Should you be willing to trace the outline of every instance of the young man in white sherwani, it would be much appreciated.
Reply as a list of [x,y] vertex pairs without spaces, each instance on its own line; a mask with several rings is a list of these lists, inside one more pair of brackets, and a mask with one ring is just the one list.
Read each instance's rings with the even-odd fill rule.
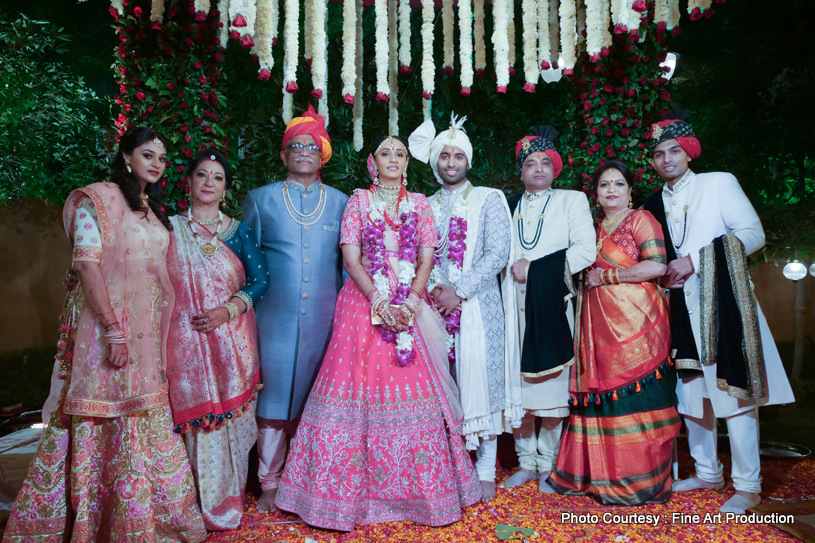
[[450,127],[437,135],[432,120],[425,121],[409,138],[411,155],[429,165],[442,188],[429,199],[441,240],[428,287],[436,306],[445,318],[450,338],[450,357],[461,396],[464,418],[462,429],[467,448],[476,450],[476,471],[481,482],[484,501],[490,501],[496,494],[497,438],[505,429],[519,426],[522,414],[519,382],[512,378],[520,369],[509,369],[505,360],[505,320],[497,275],[509,265],[510,239],[510,213],[503,193],[496,189],[473,186],[466,177],[472,162],[473,148],[463,126],[466,116],[459,120],[453,114]]
[[[520,140],[516,146],[516,172],[524,183],[525,192],[508,200],[512,211],[512,243],[510,259],[513,263],[502,284],[505,311],[510,327],[507,356],[515,360],[520,369],[513,377],[520,382],[524,413],[521,427],[514,430],[515,446],[521,468],[505,482],[506,487],[514,487],[538,478],[540,492],[554,492],[546,480],[554,468],[559,447],[563,420],[568,415],[569,377],[575,354],[573,349],[574,311],[571,298],[576,294],[571,277],[595,262],[596,237],[586,195],[579,191],[554,189],[550,186],[562,169],[562,160],[553,143],[558,133],[550,127],[538,127],[532,134]],[[541,424],[536,432],[536,417]]]
[[733,234],[740,242],[745,256],[764,246],[765,237],[759,218],[734,176],[725,172],[696,174],[689,169],[689,163],[701,154],[701,145],[688,124],[680,120],[668,120],[653,125],[650,143],[653,165],[666,183],[662,191],[651,197],[644,207],[662,222],[669,258],[668,272],[662,283],[671,290],[672,355],[681,374],[677,386],[678,408],[687,426],[690,451],[695,461],[695,476],[673,483],[674,492],[725,487],[721,465],[717,457],[716,418],[726,418],[732,458],[732,478],[736,492],[719,510],[723,512],[741,513],[760,502],[760,475],[758,406],[793,402],[794,398],[766,320],[748,287],[748,296],[754,318],[751,325],[735,331],[746,338],[741,345],[749,343],[748,338],[755,335],[755,357],[758,377],[753,384],[758,393],[732,386],[722,378],[719,366],[731,363],[723,355],[712,361],[701,323],[711,318],[710,305],[704,302],[709,293],[703,286],[706,277],[716,277],[704,262],[716,239]]

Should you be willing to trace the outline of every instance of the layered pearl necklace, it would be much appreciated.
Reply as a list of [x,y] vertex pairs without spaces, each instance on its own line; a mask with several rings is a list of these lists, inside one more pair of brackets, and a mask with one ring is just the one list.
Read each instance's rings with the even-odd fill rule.
[[284,183],[282,188],[285,206],[290,217],[298,224],[302,226],[310,226],[318,222],[324,212],[326,199],[326,189],[323,184],[320,188],[320,199],[316,208],[313,212],[305,214],[298,211],[294,206],[289,194],[288,184]]
[[[223,222],[223,213],[219,210],[215,219],[205,222],[200,220],[195,217],[191,208],[189,212],[189,217],[191,220],[188,224],[193,235],[197,240],[199,237],[198,233],[194,231],[191,224],[192,220],[205,228],[215,225],[216,227],[214,233],[213,241],[219,237],[220,228]],[[218,246],[212,242],[207,242],[198,248],[204,256],[211,257],[218,251]]]

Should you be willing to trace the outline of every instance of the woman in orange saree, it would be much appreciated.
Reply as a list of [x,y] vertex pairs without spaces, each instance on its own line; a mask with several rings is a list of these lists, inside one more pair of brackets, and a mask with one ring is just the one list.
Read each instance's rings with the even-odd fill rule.
[[595,190],[606,217],[598,227],[597,259],[588,272],[582,292],[582,310],[575,336],[578,343],[578,367],[572,372],[569,426],[564,432],[556,467],[548,481],[554,489],[565,494],[591,494],[603,504],[630,505],[665,502],[670,497],[672,446],[680,426],[675,394],[676,375],[669,359],[670,333],[667,304],[662,290],[655,280],[665,273],[666,254],[661,226],[648,211],[630,209],[632,177],[627,167],[619,161],[607,161],[594,173]]

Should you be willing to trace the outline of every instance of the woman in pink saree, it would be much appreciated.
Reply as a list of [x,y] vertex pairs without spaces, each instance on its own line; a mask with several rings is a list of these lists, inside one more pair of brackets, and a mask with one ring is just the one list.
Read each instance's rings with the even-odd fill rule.
[[316,381],[305,406],[276,497],[277,507],[297,514],[310,525],[349,532],[355,525],[407,520],[436,527],[460,520],[463,508],[481,499],[481,488],[458,432],[462,416],[456,389],[447,369],[446,331],[439,315],[431,306],[425,289],[437,240],[431,209],[424,195],[406,192],[404,174],[408,159],[407,144],[399,137],[375,139],[369,159],[369,171],[375,183],[368,189],[358,189],[347,203],[341,228],[341,244],[346,269],[350,275],[339,295],[334,315],[332,336]]
[[266,261],[248,225],[224,215],[219,209],[219,203],[231,184],[231,173],[225,157],[218,151],[204,150],[187,167],[191,204],[186,213],[172,217],[173,234],[167,261],[168,271],[176,296],[168,342],[167,373],[175,431],[182,434],[198,488],[202,512],[208,530],[230,530],[240,526],[248,469],[248,455],[258,436],[253,406],[260,377],[255,316],[252,307],[265,293],[269,280]]
[[167,143],[161,135],[148,128],[132,128],[123,135],[113,165],[112,182],[91,184],[70,194],[64,208],[65,229],[73,246],[73,266],[79,276],[80,286],[71,292],[63,314],[58,356],[64,386],[5,529],[4,541],[199,541],[207,536],[196,498],[192,474],[180,437],[173,432],[165,371],[165,344],[173,303],[173,292],[165,266],[170,224],[162,209],[160,181],[165,168]]

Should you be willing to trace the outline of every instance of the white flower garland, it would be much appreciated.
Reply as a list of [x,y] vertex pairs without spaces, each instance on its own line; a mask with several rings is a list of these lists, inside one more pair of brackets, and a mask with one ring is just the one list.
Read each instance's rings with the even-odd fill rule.
[[[451,284],[457,282],[464,271],[446,258],[442,258],[440,265],[432,267],[427,286],[427,291],[430,292],[441,283],[442,278],[441,273],[441,268],[444,267],[447,272],[447,277]],[[449,229],[450,220],[455,217],[460,218],[464,218],[464,214],[469,205],[467,200],[458,195],[455,199],[451,209],[450,215],[447,219],[447,224],[443,226]],[[432,200],[431,207],[436,225],[440,225],[443,218],[441,211],[441,199],[440,195]]]
[[356,44],[357,40],[356,33],[356,6],[353,0],[348,0],[342,3],[343,20],[342,35],[343,50],[342,59],[343,59],[341,73],[342,89],[341,93],[346,99],[350,96],[352,102],[356,96]]
[[505,92],[509,81],[509,63],[508,52],[509,48],[507,32],[507,6],[508,0],[494,0],[493,5],[493,32],[492,39],[494,50],[494,61],[497,81],[496,82],[498,92]]
[[459,0],[458,6],[459,28],[459,52],[460,74],[460,82],[463,94],[467,94],[473,83],[473,42],[472,27],[473,23],[472,16],[472,0]]
[[514,4],[514,0],[507,0],[507,28],[508,50],[508,60],[510,72],[510,75],[514,75],[514,67],[516,60],[516,36],[515,19],[514,15],[515,11]]
[[217,7],[219,14],[219,20],[221,24],[219,38],[221,47],[225,49],[228,45],[229,33],[229,17],[228,13],[229,7],[229,0],[219,0]]
[[286,91],[285,86],[283,89],[283,101],[281,111],[283,123],[286,124],[293,118],[293,94]]
[[[634,31],[638,31],[641,25],[642,14],[633,9],[633,4],[635,0],[625,0],[626,6],[627,20],[627,24],[626,26],[629,32]],[[640,41],[644,40],[644,36],[640,36]]]
[[111,7],[116,10],[119,15],[123,15],[124,11],[124,0],[111,0]]
[[551,47],[551,40],[549,30],[549,0],[537,0],[538,46],[538,64],[541,69],[549,69],[552,60]]
[[[523,28],[522,38],[523,42],[523,65],[525,85],[525,90],[533,91],[540,74],[540,64],[538,60],[538,8],[536,0],[522,0],[522,6]],[[526,86],[531,84],[531,89]]]
[[151,5],[150,21],[154,22],[161,22],[163,18],[164,10],[164,0],[152,0]]
[[712,0],[688,0],[688,13],[690,14],[694,9],[698,7],[703,12],[710,8],[712,4]]
[[474,6],[473,10],[474,18],[473,36],[474,42],[474,65],[476,72],[483,72],[486,68],[486,54],[485,31],[485,21],[484,0],[474,0]]
[[374,41],[375,47],[376,87],[377,99],[383,96],[387,99],[390,90],[388,85],[389,51],[388,26],[388,13],[387,0],[375,0],[374,4],[375,16],[375,37]]
[[268,77],[274,65],[274,58],[272,53],[272,49],[274,42],[275,29],[277,25],[277,0],[258,0],[256,11],[256,23],[255,46],[251,51],[258,56],[259,66],[259,72],[266,70],[266,76]]
[[303,37],[303,56],[307,63],[313,59],[313,42],[314,22],[313,13],[315,0],[303,0],[303,26],[304,30]]
[[[559,0],[549,0],[549,25],[550,45],[551,49],[550,52],[552,61],[560,62],[561,55],[560,48],[560,31],[559,8]],[[562,69],[562,65],[558,67]]]
[[202,11],[206,13],[210,11],[211,7],[210,0],[194,0],[194,8],[197,13]]
[[[327,87],[327,68],[326,57],[327,53],[326,20],[327,0],[311,0],[312,4],[312,10],[311,19],[312,23],[311,30],[312,31],[311,42],[312,63],[311,67],[312,75],[313,95],[317,97],[321,107],[326,99]],[[327,106],[321,108],[327,112]],[[326,117],[326,127],[328,123]]]
[[411,27],[410,23],[411,9],[409,0],[399,1],[398,12],[399,38],[399,62],[402,68],[406,71],[410,71],[411,53]]
[[603,47],[611,48],[612,44],[610,5],[610,0],[600,0],[600,11],[602,19],[601,25],[602,41]]
[[435,90],[435,80],[434,82],[435,68],[433,58],[433,38],[434,4],[433,0],[422,0],[422,23],[421,27],[422,49],[421,77],[423,89],[423,97],[428,101]]
[[592,61],[598,61],[601,50],[603,46],[602,26],[603,20],[600,12],[602,3],[601,0],[585,0],[586,10],[586,30],[587,34],[586,41],[586,51],[589,55]]
[[388,33],[389,59],[388,72],[389,94],[389,134],[399,134],[398,94],[398,59],[397,6],[395,2],[388,2]]
[[285,16],[283,30],[284,49],[283,68],[283,75],[282,79],[285,93],[288,87],[290,83],[296,85],[296,73],[298,61],[299,43],[299,16],[300,0],[284,0],[284,10]]
[[573,71],[576,61],[576,41],[577,37],[576,32],[576,9],[575,0],[561,0],[559,9],[560,23],[560,35],[562,54],[564,64],[563,69]]
[[669,0],[655,0],[654,13],[654,22],[658,24],[663,23],[667,24],[670,15],[669,10],[668,4]]
[[672,30],[679,25],[680,21],[680,9],[679,0],[668,0],[669,18],[668,16],[667,26],[668,30]]
[[362,74],[363,76],[362,67],[363,58],[362,41],[363,36],[362,21],[362,15],[363,5],[362,0],[345,0],[355,5],[355,17],[356,25],[355,34],[356,38],[355,49],[355,67],[356,75],[354,96],[356,97],[353,104],[353,147],[358,152],[363,148],[363,125]]
[[450,76],[454,65],[455,48],[454,43],[454,23],[453,0],[442,0],[442,8],[441,8],[443,35],[443,66],[446,74]]
[[[236,31],[241,37],[245,35],[253,36],[255,31],[255,27],[256,9],[255,0],[230,0],[229,7],[230,31]],[[242,15],[246,22],[246,26],[240,27],[235,27],[234,23],[238,15]]]

